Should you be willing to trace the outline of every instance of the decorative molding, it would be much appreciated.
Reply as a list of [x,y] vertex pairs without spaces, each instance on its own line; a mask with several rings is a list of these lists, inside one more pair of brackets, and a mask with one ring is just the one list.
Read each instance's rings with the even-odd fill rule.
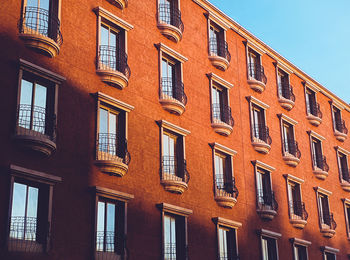
[[293,74],[293,72],[292,68],[285,63],[281,61],[277,61],[273,63],[275,64],[275,66],[280,69],[287,73],[288,74]]
[[183,136],[185,136],[191,133],[191,132],[185,129],[175,125],[167,121],[163,120],[159,120],[155,122],[159,125],[159,126],[167,129],[179,134]]
[[166,203],[160,203],[155,205],[161,210],[165,212],[167,212],[178,215],[181,215],[186,217],[192,214],[193,212],[192,210],[188,209],[173,205]]
[[134,195],[118,191],[102,187],[98,186],[95,186],[93,187],[96,193],[96,195],[110,198],[121,201],[126,202],[134,198]]
[[262,56],[267,52],[262,48],[257,45],[257,44],[252,42],[248,40],[246,40],[245,42],[244,40],[244,44]]
[[321,251],[326,252],[334,253],[335,254],[339,253],[339,249],[334,248],[327,246],[322,246],[320,247]]
[[283,120],[293,125],[295,125],[299,123],[295,120],[282,113],[281,114],[277,114],[278,117]]
[[253,96],[247,96],[246,98],[248,101],[253,103],[261,107],[266,110],[266,109],[270,108],[270,106],[259,100]]
[[46,76],[49,80],[54,82],[58,84],[61,84],[64,80],[65,82],[66,78],[58,74],[46,69],[34,64],[30,62],[20,58],[19,60],[20,68],[24,70],[35,74],[39,76]]
[[128,31],[134,28],[133,25],[132,25],[127,22],[116,16],[110,12],[106,10],[100,6],[97,7],[92,10],[96,13],[95,14],[104,18],[111,22]]
[[183,63],[189,60],[184,56],[174,50],[162,43],[157,43],[159,44],[155,44],[155,46],[158,50],[163,52],[174,58],[182,63]]
[[312,243],[309,241],[297,238],[290,238],[289,240],[291,243],[301,245],[306,246],[306,247],[311,245]]
[[330,106],[334,106],[340,110],[344,110],[345,108],[346,107],[339,102],[335,100],[331,100],[328,102],[332,105]]
[[340,199],[344,202],[343,203],[350,205],[350,199],[344,198]]
[[217,83],[218,83],[224,87],[227,87],[225,88],[230,89],[234,87],[234,85],[225,80],[213,73],[208,73],[207,75],[209,79]]
[[346,155],[350,155],[350,151],[346,150],[342,147],[339,146],[335,146],[334,149],[338,152],[340,152]]
[[300,184],[304,183],[304,180],[300,178],[294,176],[290,174],[284,174],[283,177],[285,177],[287,181],[290,180]]
[[256,167],[262,168],[271,172],[276,170],[275,168],[262,162],[258,160],[254,160],[250,162]]
[[216,218],[212,218],[212,220],[216,225],[220,225],[231,228],[236,229],[240,228],[241,226],[242,228],[242,223],[238,222],[223,218],[219,217],[214,217]]
[[310,130],[306,132],[310,135],[308,136],[310,136],[314,137],[322,141],[324,141],[326,138],[317,133],[312,130]]
[[332,195],[332,192],[318,186],[316,187],[314,187],[314,189],[317,193],[321,193],[329,196]]
[[134,110],[134,106],[128,104],[114,98],[101,92],[97,92],[93,94],[97,99],[105,103],[107,103],[115,107],[117,107],[127,112]]
[[304,81],[301,83],[305,86],[304,87],[309,89],[313,91],[317,94],[320,90],[317,86],[307,81]]
[[230,155],[233,156],[237,154],[238,153],[234,150],[224,146],[218,143],[214,142],[215,143],[209,143],[209,145],[213,148],[211,149],[217,150]]
[[37,171],[25,168],[15,165],[11,164],[10,167],[10,174],[16,177],[22,178],[26,178],[32,179],[39,182],[47,183],[51,185],[62,182],[62,177],[57,176],[50,174]]
[[269,230],[263,229],[259,229],[258,231],[257,229],[257,234],[263,236],[271,237],[272,238],[277,239],[283,236],[282,235],[281,233],[274,232]]
[[212,21],[218,25],[219,26],[226,31],[229,29],[230,29],[230,25],[228,24],[222,19],[218,16],[214,14],[215,13],[209,11],[207,14],[205,14],[207,18],[208,19]]

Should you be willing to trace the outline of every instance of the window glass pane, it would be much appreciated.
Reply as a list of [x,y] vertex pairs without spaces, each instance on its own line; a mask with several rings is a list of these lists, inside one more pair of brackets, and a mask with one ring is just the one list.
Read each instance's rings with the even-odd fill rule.
[[22,79],[21,83],[21,87],[20,104],[23,105],[31,105],[32,101],[33,83]]
[[116,48],[117,46],[118,33],[115,31],[111,30],[110,33],[110,37],[109,46],[114,47]]
[[268,243],[266,239],[264,238],[262,238],[262,259],[265,260],[269,260],[268,257]]
[[99,123],[99,133],[108,133],[108,111],[106,109],[100,108]]
[[350,233],[350,205],[346,205],[347,219],[348,232]]
[[100,201],[98,202],[97,213],[97,223],[96,232],[96,250],[99,251],[103,251],[104,243],[104,237],[105,225],[104,227],[105,219],[105,203]]
[[12,217],[17,216],[24,217],[25,215],[26,194],[26,190],[27,186],[23,184],[17,183],[15,181],[13,189],[12,213]]
[[46,108],[47,89],[47,88],[41,85],[37,84],[36,85],[35,92],[34,105],[37,106],[44,108]]
[[115,240],[114,242],[115,234],[115,204],[107,203],[107,219],[106,232],[106,251],[110,252],[114,252],[114,248]]
[[104,45],[107,46],[109,45],[108,34],[109,36],[109,31],[108,27],[107,27],[103,25],[101,25],[101,34],[100,45]]
[[42,9],[49,10],[50,4],[50,0],[40,0],[40,8]]
[[164,59],[162,59],[162,77],[166,78],[167,76],[168,78],[168,73],[167,69],[168,69],[167,65],[167,61]]
[[38,7],[38,0],[27,0],[27,6],[34,7]]
[[111,113],[109,113],[109,133],[112,134],[116,134],[117,117],[117,115],[112,113]]
[[30,187],[28,189],[27,216],[26,218],[25,233],[25,239],[28,240],[35,241],[36,239],[37,218],[38,197],[38,188]]
[[175,139],[171,137],[169,137],[169,155],[173,157],[174,157],[175,153]]
[[165,134],[163,134],[163,156],[169,156],[169,136]]

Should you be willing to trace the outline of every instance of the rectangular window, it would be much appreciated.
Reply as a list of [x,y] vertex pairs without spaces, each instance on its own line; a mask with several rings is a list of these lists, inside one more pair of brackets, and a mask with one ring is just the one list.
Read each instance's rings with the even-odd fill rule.
[[267,128],[265,124],[265,110],[255,105],[252,105],[253,123],[253,136],[256,138],[265,142],[267,141]]
[[116,247],[115,248],[116,243],[115,238],[117,233],[116,231],[116,227],[115,223],[116,219],[116,207],[115,203],[104,201],[98,201],[97,220],[96,243],[96,251],[110,252],[114,252]]
[[329,209],[328,196],[320,193],[318,194],[319,202],[319,210],[321,222],[323,224],[325,224],[329,226],[331,225],[330,220],[330,213]]
[[346,199],[343,199],[344,203],[345,215],[346,228],[348,240],[350,237],[350,200]]
[[313,165],[318,168],[323,169],[324,164],[323,159],[322,148],[321,141],[317,139],[312,137],[311,139],[312,141],[312,147],[313,161]]
[[237,255],[236,240],[236,231],[235,229],[227,228],[223,226],[219,226],[218,232],[219,246],[219,259],[222,260],[232,260],[237,259],[238,253]]
[[161,98],[164,99],[174,99],[183,103],[185,103],[184,96],[184,92],[183,85],[181,79],[181,64],[175,60],[163,55],[161,62]]
[[340,174],[342,180],[345,181],[350,182],[349,173],[347,158],[347,155],[344,154],[340,152],[338,152],[338,162]]
[[176,254],[177,250],[176,241],[176,219],[174,216],[168,215],[164,215],[164,259],[169,260],[176,260],[177,258]]
[[328,252],[325,252],[324,255],[324,259],[327,260],[336,260],[336,255],[332,253]]
[[336,108],[338,107],[332,106],[333,116],[335,130],[340,131],[338,132],[343,132],[341,113],[340,109]]
[[303,218],[303,204],[301,200],[301,197],[300,184],[290,181],[288,181],[288,190],[289,206],[291,217],[298,218]]
[[176,149],[177,141],[177,136],[167,132],[163,132],[163,142],[162,140],[163,148],[163,173],[166,174],[170,174],[175,175],[178,173],[177,170],[177,153]]
[[278,260],[277,251],[276,239],[268,237],[262,236],[261,240],[262,246],[262,259],[265,260]]
[[296,156],[296,144],[294,138],[294,126],[284,121],[282,121],[282,128],[283,140],[283,144],[284,152],[287,153],[291,154],[295,156]]
[[225,122],[225,116],[224,118],[225,111],[227,108],[227,94],[225,89],[216,84],[213,84],[212,89],[212,108],[213,118],[223,122]]
[[272,207],[273,203],[273,195],[271,187],[271,183],[270,172],[259,168],[257,170],[257,185],[258,189],[257,191],[258,201],[258,205]]
[[280,69],[278,69],[277,72],[277,82],[278,86],[279,96],[286,99],[294,101],[295,97],[292,91],[292,89],[289,83],[289,75],[285,72]]
[[308,260],[307,249],[307,247],[302,245],[295,244],[294,247],[294,260]]
[[220,56],[226,58],[225,47],[225,31],[220,27],[212,22],[210,22],[209,31],[209,41],[210,53],[211,55]]

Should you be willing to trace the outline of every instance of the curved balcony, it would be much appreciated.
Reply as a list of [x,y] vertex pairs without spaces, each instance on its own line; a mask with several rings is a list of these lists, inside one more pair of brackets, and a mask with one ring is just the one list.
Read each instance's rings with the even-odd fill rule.
[[24,12],[24,13],[19,22],[19,37],[23,40],[25,45],[38,51],[50,57],[56,57],[59,53],[61,44],[63,43],[63,39],[60,30],[60,22],[57,16],[45,9],[34,7],[26,6]]
[[345,124],[345,121],[343,120],[339,121],[338,120],[335,124],[335,130],[334,134],[337,140],[343,142],[346,140],[348,132],[348,130]]
[[215,132],[221,135],[226,136],[230,135],[232,133],[234,124],[234,120],[231,113],[231,108],[228,106],[216,103],[215,103],[213,104],[212,105],[212,121],[211,125]]
[[322,219],[323,217],[323,223],[321,224],[321,228],[320,230],[323,236],[327,238],[331,238],[335,235],[336,231],[335,230],[337,226],[332,213],[326,214],[328,213],[323,213]]
[[320,109],[320,105],[317,103],[311,103],[308,105],[308,109],[307,118],[308,120],[312,125],[317,126],[321,124],[322,122],[322,113]]
[[115,134],[105,133],[99,133],[97,137],[96,144],[96,157],[95,164],[100,168],[101,172],[114,176],[123,177],[127,173],[128,169],[128,165],[131,159],[130,155],[127,149],[127,140],[123,137],[119,137]]
[[181,11],[176,8],[168,4],[159,4],[158,13],[158,27],[161,33],[162,34],[169,39],[177,43],[178,42],[182,39],[182,37],[184,30],[184,25],[181,18]]
[[176,81],[172,78],[164,77],[161,80],[160,92],[159,97],[159,101],[164,109],[171,113],[175,114],[180,115],[185,111],[185,107],[187,103],[187,97],[184,91],[184,84],[180,81]]
[[14,137],[15,142],[19,145],[25,148],[39,153],[45,156],[49,156],[56,151],[56,119],[55,115],[51,116],[46,112],[46,108],[35,106],[20,104],[17,111],[17,124],[16,131]]
[[258,190],[257,203],[257,212],[262,219],[267,220],[271,220],[277,215],[278,205],[273,192],[271,191],[264,194],[262,190]]
[[287,165],[294,167],[295,167],[299,164],[301,156],[301,153],[298,147],[298,143],[293,139],[282,139],[283,145],[283,159]]
[[266,84],[267,82],[267,78],[264,72],[264,68],[262,65],[254,63],[249,63],[248,66],[248,83],[253,90],[259,93],[262,93],[265,89]]
[[189,174],[187,171],[186,161],[185,159],[183,163],[179,164],[178,165],[177,158],[178,157],[172,156],[163,156],[162,159],[161,180],[161,184],[163,185],[165,190],[174,193],[182,194],[188,187],[188,183],[190,178]]
[[128,65],[127,58],[128,60],[127,54],[123,51],[113,46],[104,45],[100,45],[99,47],[97,67],[97,73],[101,78],[101,80],[107,84],[117,88],[122,89],[128,86],[129,78],[131,74],[131,71]]
[[313,172],[315,176],[319,179],[323,180],[327,178],[328,176],[329,167],[326,161],[326,158],[327,157],[318,155],[319,156],[313,156],[317,158],[313,158]]
[[290,110],[294,107],[295,101],[295,96],[293,92],[293,87],[289,84],[285,84],[279,83],[278,87],[279,95],[278,101],[282,107],[289,111]]
[[300,201],[295,201],[297,202],[290,202],[289,206],[290,214],[290,222],[293,226],[294,227],[299,229],[303,229],[307,223],[308,215],[308,214],[305,208],[305,203]]
[[341,172],[341,186],[344,191],[350,192],[350,178],[349,169],[345,168],[343,169],[342,167]]
[[108,0],[110,3],[116,6],[122,10],[126,8],[128,5],[128,0]]
[[231,59],[231,57],[230,53],[228,49],[228,45],[226,41],[218,41],[218,39],[214,38],[210,38],[209,41],[209,60],[211,61],[212,65],[221,70],[226,71],[229,66]]
[[260,153],[267,154],[268,154],[271,148],[272,139],[271,138],[269,134],[269,128],[263,124],[258,124],[260,125],[254,125],[252,130],[253,132],[252,144],[255,150]]
[[216,176],[215,181],[215,200],[219,206],[225,207],[227,208],[231,208],[236,204],[239,193],[237,188],[235,184],[235,179],[234,177],[231,181],[227,181],[222,178]]

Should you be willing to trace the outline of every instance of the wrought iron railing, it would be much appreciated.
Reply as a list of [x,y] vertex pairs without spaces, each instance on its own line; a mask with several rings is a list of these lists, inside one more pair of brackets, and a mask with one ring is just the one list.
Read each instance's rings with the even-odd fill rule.
[[17,111],[17,123],[16,134],[21,135],[26,135],[41,138],[46,138],[55,142],[56,138],[56,119],[55,115],[50,115],[44,107],[20,104]]
[[308,214],[305,208],[305,203],[300,201],[290,201],[289,205],[290,213],[290,217],[291,219],[304,220],[306,221],[308,218]]
[[262,65],[255,63],[249,63],[248,66],[249,76],[265,84],[267,83],[267,78],[264,72],[264,67]]
[[314,102],[310,102],[307,107],[309,115],[310,114],[311,114],[316,117],[321,118],[322,118],[323,115],[320,109],[320,107],[319,103]]
[[273,192],[272,191],[268,192],[258,189],[257,192],[258,192],[257,199],[257,208],[260,210],[272,210],[277,211],[278,209],[278,204],[275,198],[275,196]]
[[116,237],[116,233],[113,231],[97,231],[96,234],[96,251],[101,252],[115,252],[116,250],[116,244],[117,240]]
[[36,34],[45,36],[51,39],[60,46],[61,46],[63,42],[63,38],[60,29],[60,22],[56,14],[45,9],[40,8],[36,7],[26,6],[23,15],[20,20],[19,24],[19,32],[21,33]]
[[99,70],[111,70],[118,71],[125,75],[128,79],[130,77],[131,73],[130,67],[128,65],[128,57],[126,53],[121,49],[113,46],[105,45],[100,45],[99,48],[98,58],[98,62],[97,66]]
[[225,177],[216,176],[215,179],[215,183],[217,195],[228,197],[231,197],[237,199],[239,193],[238,189],[235,184],[235,179],[233,176],[232,180],[229,181],[224,178]]
[[215,104],[212,104],[212,115],[213,119],[219,120],[231,126],[232,128],[234,125],[234,120],[231,113],[231,109],[229,106],[217,103],[213,103]]
[[99,160],[111,160],[120,161],[128,165],[130,163],[131,157],[129,151],[128,153],[127,144],[127,139],[124,137],[119,136],[115,134],[105,133],[100,133],[97,135],[96,146],[97,154],[96,159]]
[[177,254],[176,249],[176,243],[165,243],[164,246],[164,259],[167,260],[175,260],[177,259],[176,252]]
[[266,143],[269,145],[271,145],[272,141],[272,139],[269,134],[269,128],[263,124],[256,124],[258,125],[253,125],[253,136]]
[[341,168],[341,175],[342,179],[348,182],[350,182],[350,178],[349,169],[347,168]]
[[168,77],[162,77],[161,79],[160,96],[161,98],[166,99],[174,99],[180,102],[184,105],[188,104],[187,103],[187,97],[184,91],[184,84],[180,81],[172,79],[174,78]]
[[283,149],[284,153],[288,153],[293,155],[295,157],[299,159],[301,158],[301,153],[298,147],[298,143],[293,139],[282,139],[283,145]]
[[328,225],[331,230],[335,230],[337,226],[337,225],[334,219],[333,214],[333,213],[328,212],[324,212],[322,216],[323,224],[324,224]]
[[292,101],[295,102],[295,96],[293,92],[293,87],[289,84],[285,84],[279,83],[278,86],[279,94],[284,98]]
[[313,159],[314,165],[315,166],[320,169],[327,172],[329,171],[329,167],[326,160],[326,156],[318,155],[320,154],[315,154]]
[[231,57],[230,53],[228,49],[228,43],[225,41],[221,41],[216,38],[210,38],[209,41],[209,46],[210,54],[213,55],[219,56],[224,58],[229,62],[231,61]]
[[343,120],[339,121],[337,121],[335,122],[335,126],[336,130],[342,133],[347,134],[348,134],[348,130],[345,124],[345,121]]
[[183,33],[184,29],[184,25],[181,18],[181,12],[175,7],[168,4],[159,4],[158,15],[159,13],[159,22],[163,22],[164,23],[169,24],[176,27],[177,28]]
[[187,165],[186,160],[184,160],[182,165],[178,165],[178,158],[175,156],[162,156],[162,179],[165,180],[171,180],[178,181],[180,180],[186,183],[188,183],[190,178],[190,176],[187,170]]

